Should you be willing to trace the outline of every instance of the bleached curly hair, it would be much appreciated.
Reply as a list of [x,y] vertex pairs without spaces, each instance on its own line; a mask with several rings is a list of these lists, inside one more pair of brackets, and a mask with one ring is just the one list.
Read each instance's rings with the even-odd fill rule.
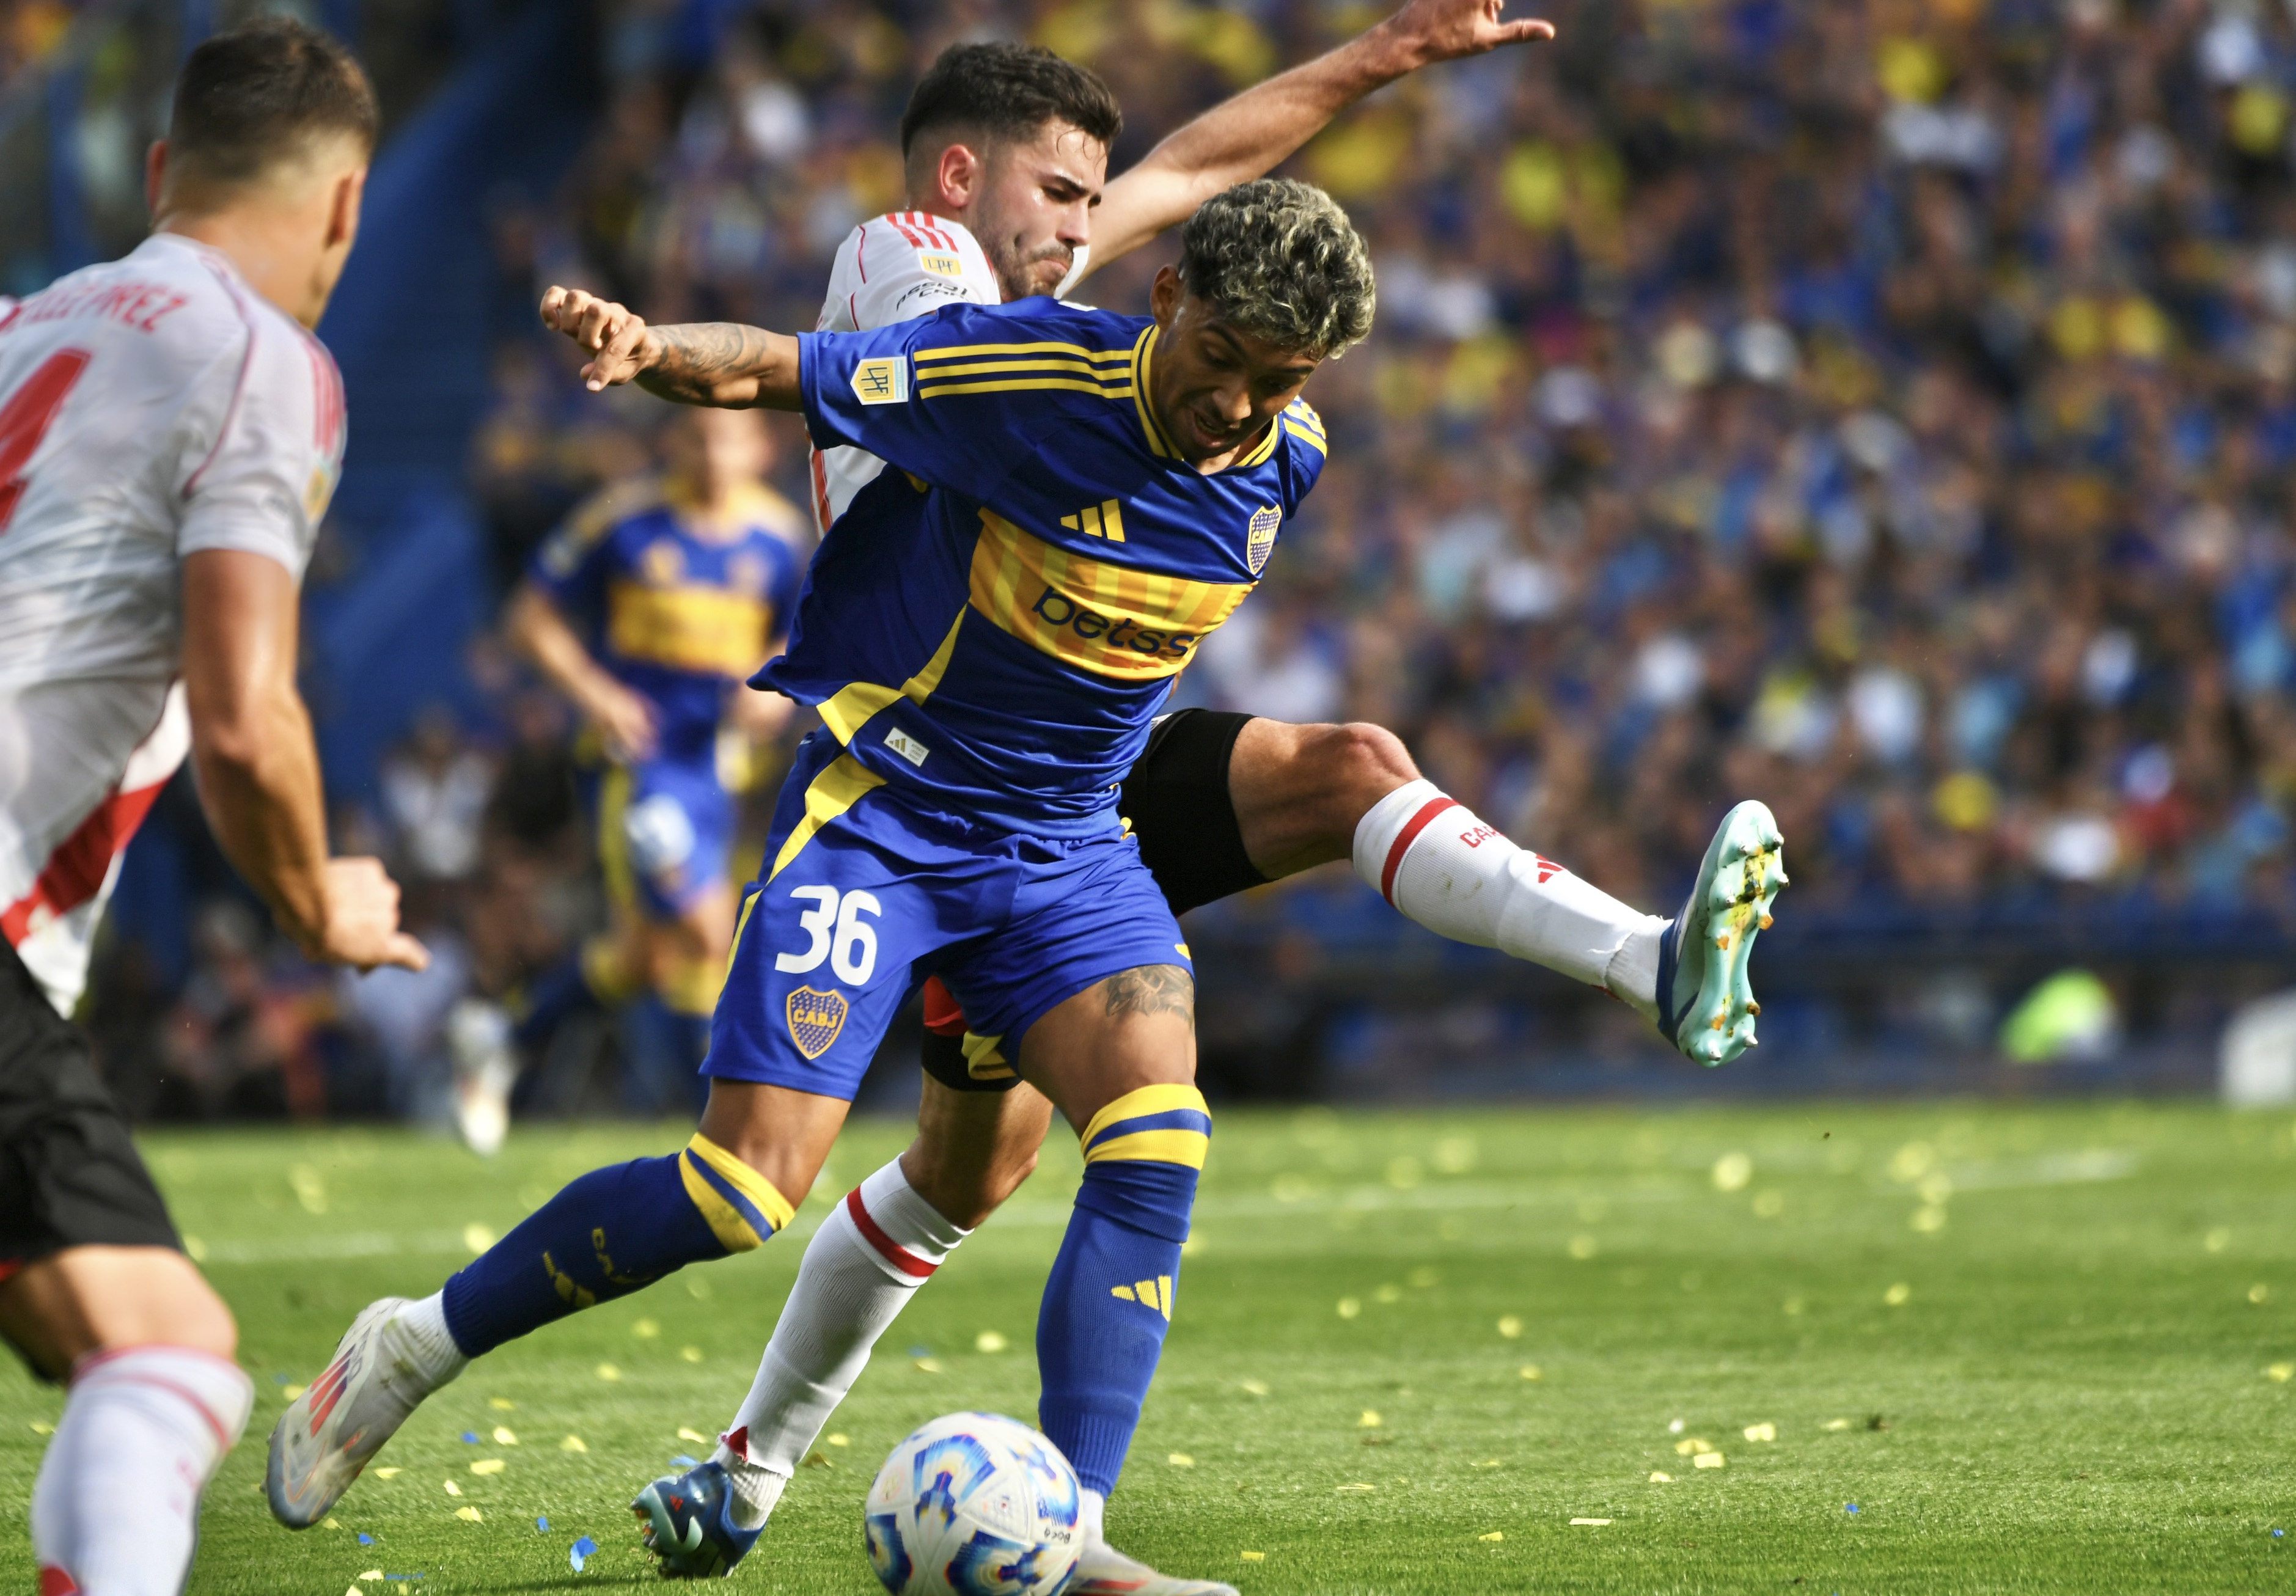
[[1210,302],[1222,320],[1285,349],[1333,358],[1367,335],[1375,309],[1375,284],[1366,247],[1341,207],[1322,189],[1291,179],[1263,178],[1234,185],[1202,203],[1184,226],[1179,275],[1187,291]]

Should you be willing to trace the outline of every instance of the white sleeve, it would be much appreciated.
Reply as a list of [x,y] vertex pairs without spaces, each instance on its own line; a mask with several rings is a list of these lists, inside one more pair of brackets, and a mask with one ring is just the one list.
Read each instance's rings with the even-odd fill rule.
[[178,558],[203,550],[230,549],[266,555],[301,579],[340,467],[344,409],[340,379],[330,356],[315,340],[264,321],[250,321],[250,341],[217,435],[203,458],[193,462],[181,487],[184,508],[177,537]]
[[867,330],[910,319],[953,303],[1000,304],[1002,297],[992,269],[976,240],[963,227],[920,212],[905,212],[871,219],[857,230],[848,287],[848,312],[857,329]]

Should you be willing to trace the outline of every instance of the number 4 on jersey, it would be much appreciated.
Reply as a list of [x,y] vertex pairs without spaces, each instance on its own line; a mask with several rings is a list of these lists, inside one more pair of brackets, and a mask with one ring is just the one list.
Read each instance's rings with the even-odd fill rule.
[[88,364],[91,356],[86,351],[69,349],[54,352],[0,407],[0,534],[4,532],[29,483],[21,474],[65,400]]

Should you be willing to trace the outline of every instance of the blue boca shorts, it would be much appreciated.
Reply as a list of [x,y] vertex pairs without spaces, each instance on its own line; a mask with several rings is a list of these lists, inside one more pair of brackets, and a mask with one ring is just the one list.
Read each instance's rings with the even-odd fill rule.
[[972,1070],[982,1079],[1011,1073],[1025,1032],[1051,1008],[1111,975],[1149,964],[1193,968],[1181,931],[1134,840],[1119,830],[1084,841],[1055,841],[1010,834],[914,808],[818,733],[805,744],[783,790],[766,853],[767,874],[746,894],[726,980],[716,1010],[703,1075],[771,1084],[850,1101],[895,1013],[925,977],[939,974],[964,1007]]
[[713,749],[699,757],[658,757],[633,766],[609,765],[596,777],[588,797],[596,822],[599,855],[610,897],[616,904],[658,921],[679,918],[705,893],[726,881],[735,821],[735,804],[718,781]]

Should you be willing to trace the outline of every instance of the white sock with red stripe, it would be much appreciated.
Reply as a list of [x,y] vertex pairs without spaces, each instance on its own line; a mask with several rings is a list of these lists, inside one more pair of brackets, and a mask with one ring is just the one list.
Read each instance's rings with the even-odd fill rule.
[[1408,918],[1451,940],[1489,946],[1609,990],[1654,1020],[1659,952],[1668,920],[1639,913],[1552,862],[1519,846],[1423,779],[1406,784],[1377,803],[1358,821],[1352,853],[1357,873]]
[[146,1346],[89,1356],[74,1371],[65,1407],[41,1466],[30,1501],[30,1525],[42,1596],[178,1596],[193,1554],[201,1490],[247,1423],[254,1399],[251,1381],[236,1364],[205,1353],[167,1346]]
[[731,1515],[738,1527],[753,1529],[765,1522],[791,1474],[865,1366],[873,1346],[916,1290],[971,1232],[947,1220],[908,1184],[897,1158],[869,1176],[831,1213],[807,1247],[795,1286],[778,1320],[751,1389],[713,1457],[728,1469],[737,1498]]

